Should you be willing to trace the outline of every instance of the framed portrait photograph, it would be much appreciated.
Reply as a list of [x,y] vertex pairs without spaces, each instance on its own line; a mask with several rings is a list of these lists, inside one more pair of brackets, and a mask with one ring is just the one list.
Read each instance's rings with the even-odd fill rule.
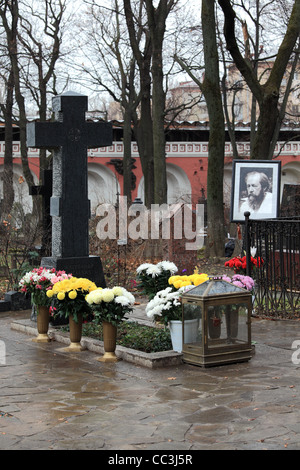
[[264,219],[277,218],[279,213],[280,191],[281,161],[243,160],[233,160],[232,184],[231,201],[231,222],[245,222],[244,212],[250,212],[250,219]]

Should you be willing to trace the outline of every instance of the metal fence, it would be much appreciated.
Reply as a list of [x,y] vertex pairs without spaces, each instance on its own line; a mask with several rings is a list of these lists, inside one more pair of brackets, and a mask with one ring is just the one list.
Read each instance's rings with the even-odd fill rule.
[[[300,318],[300,217],[292,218],[283,218],[267,220],[252,220],[245,213],[245,244],[247,260],[247,274],[254,278],[256,286],[254,308],[256,313],[260,316],[264,316],[276,318]],[[261,261],[256,267],[250,270],[251,262],[251,248],[256,248],[255,258]]]

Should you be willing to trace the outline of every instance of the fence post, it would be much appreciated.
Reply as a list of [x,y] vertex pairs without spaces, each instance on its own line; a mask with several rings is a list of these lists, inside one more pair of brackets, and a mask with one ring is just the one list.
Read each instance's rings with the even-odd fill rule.
[[250,245],[250,240],[249,225],[249,221],[250,211],[249,213],[248,211],[244,213],[245,219],[245,239],[246,259],[246,275],[249,276],[251,275],[251,264]]

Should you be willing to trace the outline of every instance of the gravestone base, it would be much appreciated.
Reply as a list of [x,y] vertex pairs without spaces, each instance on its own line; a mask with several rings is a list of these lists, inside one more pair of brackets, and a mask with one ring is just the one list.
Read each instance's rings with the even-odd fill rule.
[[93,282],[99,287],[105,288],[106,286],[101,259],[96,256],[87,256],[85,257],[57,258],[58,257],[46,257],[42,258],[41,262],[41,266],[50,269],[55,268],[58,272],[58,270],[62,270],[69,274],[71,274],[75,277],[87,278]]
[[9,310],[13,311],[26,310],[31,308],[31,296],[27,297],[25,294],[18,291],[10,291],[5,294],[4,301],[2,301],[2,308],[0,308],[0,311],[5,311]]

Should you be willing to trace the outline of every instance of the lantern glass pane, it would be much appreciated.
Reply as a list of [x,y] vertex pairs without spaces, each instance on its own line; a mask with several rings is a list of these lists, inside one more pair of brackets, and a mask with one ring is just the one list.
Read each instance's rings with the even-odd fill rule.
[[238,303],[234,304],[209,306],[207,312],[208,316],[207,321],[208,327],[207,344],[208,348],[235,347],[239,345],[243,345],[248,343],[248,305],[245,303]]
[[202,333],[201,329],[202,323],[202,306],[194,303],[184,303],[183,306],[184,335],[184,343],[186,344],[197,343],[201,344],[202,338]]

